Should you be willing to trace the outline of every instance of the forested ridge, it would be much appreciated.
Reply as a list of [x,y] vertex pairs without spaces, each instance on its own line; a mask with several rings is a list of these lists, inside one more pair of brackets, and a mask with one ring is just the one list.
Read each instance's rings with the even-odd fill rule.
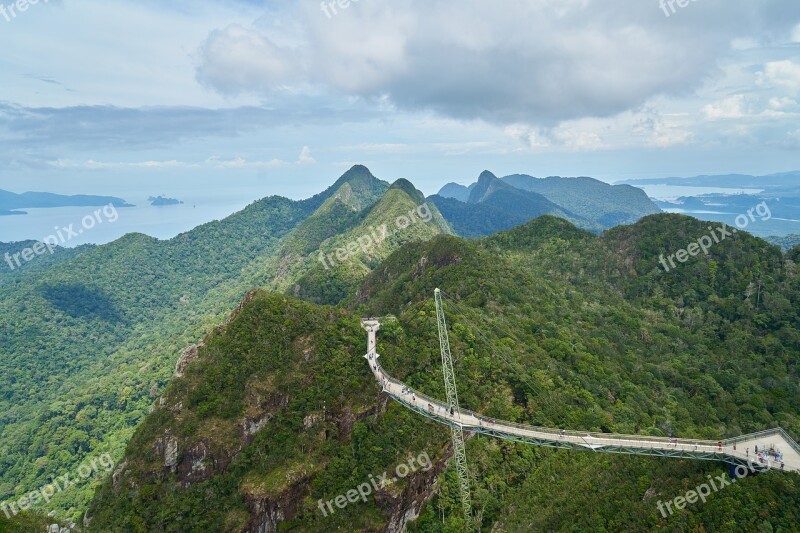
[[[233,321],[210,336],[183,378],[173,380],[154,413],[148,416],[129,444],[119,478],[105,482],[89,511],[96,531],[246,531],[268,526],[293,531],[374,530],[401,518],[412,532],[464,531],[453,469],[412,479],[331,516],[320,515],[316,501],[334,497],[402,461],[406,455],[426,451],[441,469],[450,454],[448,429],[409,412],[381,395],[362,357],[366,340],[358,317],[391,315],[379,333],[379,349],[385,369],[421,392],[444,398],[432,290],[438,286],[445,292],[462,405],[492,417],[569,429],[717,439],[777,426],[800,435],[798,367],[800,356],[800,285],[796,264],[800,249],[784,256],[778,248],[742,232],[668,274],[659,268],[658,255],[683,246],[707,232],[707,224],[678,215],[656,215],[597,237],[556,218],[543,217],[519,228],[474,242],[446,235],[404,245],[378,266],[340,308],[322,307],[279,294],[256,292]],[[478,436],[467,441],[474,483],[472,505],[484,530],[679,531],[796,531],[800,518],[800,476],[775,472],[749,477],[674,516],[662,518],[654,501],[671,499],[725,470],[720,464],[668,459],[633,458],[535,448]],[[174,444],[177,450],[174,464],[163,452]]]
[[[130,435],[170,377],[181,351],[198,340],[233,309],[250,288],[263,282],[261,266],[275,252],[285,235],[325,200],[317,198],[302,202],[273,197],[255,203],[227,219],[206,224],[166,242],[132,233],[110,244],[79,253],[69,251],[49,268],[32,267],[30,272],[11,277],[0,289],[0,492],[0,502],[42,487],[53,477],[75,469],[86,459],[109,451],[118,458]],[[56,495],[52,503],[77,520],[91,493],[91,483]]]
[[[303,202],[274,196],[255,202],[240,212],[165,241],[133,233],[107,245],[63,251],[5,279],[0,296],[0,502],[19,497],[48,483],[51,478],[75,470],[86,460],[109,451],[118,461],[127,442],[168,382],[182,353],[225,319],[250,289],[258,286],[312,296],[325,284],[341,299],[366,276],[370,268],[403,243],[451,231],[439,213],[432,207],[430,224],[416,223],[328,271],[317,259],[318,250],[330,252],[359,238],[373,225],[395,225],[396,217],[419,207],[426,200],[408,181],[393,186],[374,177],[365,166],[354,166],[325,191]],[[48,507],[78,522],[93,491],[91,482],[57,494]]]

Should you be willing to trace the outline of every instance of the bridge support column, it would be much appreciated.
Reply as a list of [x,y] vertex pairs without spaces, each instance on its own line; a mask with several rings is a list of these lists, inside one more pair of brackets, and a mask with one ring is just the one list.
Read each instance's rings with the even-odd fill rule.
[[362,320],[362,327],[367,331],[368,335],[368,346],[367,355],[377,355],[377,343],[376,336],[379,329],[381,325],[379,321],[375,320]]

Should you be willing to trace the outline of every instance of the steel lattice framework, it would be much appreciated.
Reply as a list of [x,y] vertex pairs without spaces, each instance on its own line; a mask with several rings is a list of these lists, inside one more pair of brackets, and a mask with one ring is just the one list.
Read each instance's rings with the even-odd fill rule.
[[[460,416],[460,410],[452,358],[450,349],[445,316],[441,298],[440,290],[436,288],[435,293],[435,298],[443,371],[447,401],[447,411],[458,420]],[[459,481],[462,506],[466,521],[470,526],[472,523],[470,484],[469,472],[467,462],[462,424],[450,424],[457,472]]]

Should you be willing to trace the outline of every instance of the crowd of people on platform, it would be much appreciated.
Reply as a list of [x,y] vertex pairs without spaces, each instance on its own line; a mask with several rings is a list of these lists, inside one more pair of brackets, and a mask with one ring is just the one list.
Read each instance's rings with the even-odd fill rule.
[[[769,469],[774,465],[780,464],[781,470],[784,470],[785,466],[783,459],[783,454],[784,453],[772,446],[768,448],[762,447],[760,450],[757,444],[754,450],[758,462],[762,464],[766,464]],[[749,447],[746,451],[747,458],[751,457],[749,456]]]

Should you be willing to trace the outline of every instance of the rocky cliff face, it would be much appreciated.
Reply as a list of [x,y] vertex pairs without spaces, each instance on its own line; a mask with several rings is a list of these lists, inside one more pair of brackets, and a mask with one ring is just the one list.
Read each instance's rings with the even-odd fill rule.
[[[212,454],[209,445],[202,441],[187,446],[180,446],[177,438],[168,432],[153,443],[151,452],[154,457],[163,458],[163,471],[175,474],[175,482],[185,488],[225,473],[240,451],[250,444],[259,432],[268,430],[268,423],[280,409],[288,405],[290,397],[275,398],[266,404],[266,409],[255,419],[242,419],[238,446],[233,454]],[[374,495],[376,505],[387,517],[387,525],[374,531],[398,533],[405,531],[406,525],[417,518],[423,506],[435,491],[438,476],[443,472],[453,451],[448,447],[427,471],[420,470],[407,477],[403,488],[398,491],[395,486],[380,488]],[[280,493],[266,497],[244,491],[243,496],[249,511],[249,520],[244,531],[248,533],[276,533],[282,523],[293,520],[304,512],[302,501],[309,497],[313,474],[306,473],[293,477]],[[331,419],[324,413],[311,413],[304,417],[303,430],[314,432],[321,422],[331,422],[337,428],[335,432],[321,430],[315,435],[319,441],[334,438],[341,442],[347,442],[351,439],[354,426],[359,421],[383,416],[390,401],[388,396],[380,393],[375,399],[375,407],[359,413],[347,411]],[[124,463],[119,471],[114,474],[114,486],[118,485],[126,466]]]

